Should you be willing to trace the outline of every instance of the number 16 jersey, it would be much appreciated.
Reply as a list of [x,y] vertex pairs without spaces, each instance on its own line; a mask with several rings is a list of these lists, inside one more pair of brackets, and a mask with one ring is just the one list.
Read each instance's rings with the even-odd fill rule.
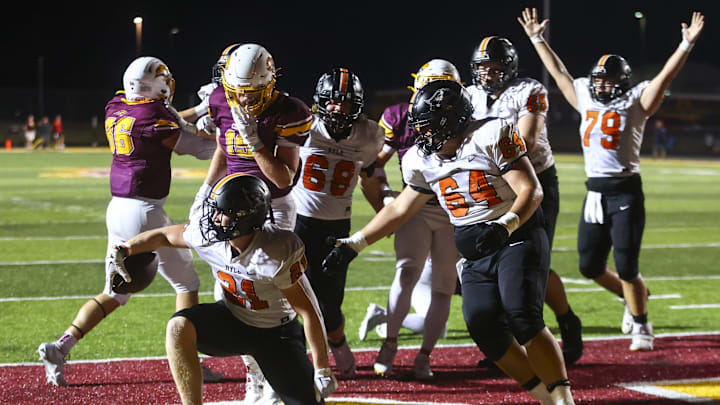
[[650,82],[646,81],[640,83],[606,104],[596,101],[591,97],[588,77],[574,80],[574,85],[577,98],[577,110],[581,116],[580,134],[585,164],[585,169],[587,177],[620,177],[629,176],[640,172],[639,163],[640,148],[642,143],[644,129],[648,116],[639,103],[643,91]]

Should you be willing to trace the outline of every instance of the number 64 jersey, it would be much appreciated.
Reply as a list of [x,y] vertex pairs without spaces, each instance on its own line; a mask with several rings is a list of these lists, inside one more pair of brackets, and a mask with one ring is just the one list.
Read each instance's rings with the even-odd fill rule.
[[501,119],[489,119],[480,121],[472,121],[466,130],[465,140],[458,149],[455,158],[442,160],[435,154],[423,156],[415,145],[406,153],[402,161],[404,182],[418,191],[431,190],[438,197],[440,204],[448,214],[452,224],[456,226],[468,225],[495,219],[509,211],[517,195],[501,176],[512,168],[517,160],[526,154],[527,148],[522,138],[517,133],[513,125]]
[[300,179],[292,191],[292,196],[295,201],[298,214],[316,219],[327,220],[347,219],[351,217],[352,194],[357,182],[361,169],[368,167],[375,161],[384,141],[384,131],[376,122],[361,117],[353,123],[349,136],[338,141],[331,137],[322,120],[316,116],[311,127],[310,135],[300,149],[300,157],[302,161],[302,170]]
[[616,177],[629,176],[639,172],[640,149],[642,142],[645,124],[649,116],[641,107],[640,98],[649,81],[642,82],[605,104],[596,101],[591,97],[588,77],[574,80],[574,85],[577,97],[577,110],[581,116],[580,134],[585,164],[585,169],[587,177]]

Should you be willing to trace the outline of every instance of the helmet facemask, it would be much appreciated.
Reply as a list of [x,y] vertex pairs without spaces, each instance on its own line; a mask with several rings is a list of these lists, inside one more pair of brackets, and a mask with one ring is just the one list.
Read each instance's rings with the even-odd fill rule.
[[[321,119],[333,137],[337,139],[343,139],[347,137],[353,124],[360,116],[364,102],[364,92],[361,84],[356,75],[344,68],[337,68],[322,75],[317,84],[314,99],[318,114]],[[328,111],[328,104],[335,104],[340,106],[339,111]]]
[[231,53],[223,70],[222,81],[227,100],[231,107],[240,106],[257,117],[267,109],[274,100],[274,92],[276,81],[276,70],[273,58],[265,48],[256,44],[241,44]]
[[[630,89],[631,70],[629,64],[619,55],[608,54],[601,57],[598,62],[593,68],[589,76],[589,89],[591,98],[595,101],[605,104],[620,96]],[[603,79],[612,83],[612,87],[609,91],[605,91],[599,79]]]
[[416,134],[415,143],[421,152],[426,156],[437,153],[442,149],[446,142],[461,135],[469,122],[472,112],[472,107],[469,97],[462,86],[457,82],[445,80],[433,81],[414,94],[411,104],[408,124]]
[[[504,38],[494,36],[490,36],[483,39],[473,53],[470,65],[474,85],[480,87],[489,94],[493,94],[503,89],[507,83],[516,78],[518,74],[519,59],[516,50],[510,41]],[[483,82],[482,77],[484,73],[480,67],[495,62],[501,72],[498,76],[498,80],[493,83]]]

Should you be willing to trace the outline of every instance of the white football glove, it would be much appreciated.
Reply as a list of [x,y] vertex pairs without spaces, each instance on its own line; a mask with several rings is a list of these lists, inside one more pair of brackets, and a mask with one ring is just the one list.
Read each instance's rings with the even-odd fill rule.
[[314,373],[314,380],[315,384],[316,396],[317,401],[328,397],[336,391],[338,384],[336,379],[333,374],[331,368],[324,368],[322,369],[316,369]]
[[197,134],[198,130],[195,125],[186,121],[179,113],[173,105],[167,104],[167,108],[170,113],[175,117],[181,129],[192,134]]
[[228,101],[234,122],[239,134],[246,145],[254,152],[264,147],[263,143],[260,139],[258,133],[257,121],[253,115],[243,107],[234,102]]
[[202,100],[203,103],[207,104],[208,102],[207,100],[212,92],[218,85],[213,82],[207,84],[202,86],[197,92],[198,97]]
[[110,280],[112,280],[115,273],[118,273],[123,279],[126,283],[132,282],[132,278],[125,267],[124,260],[129,254],[129,249],[123,244],[119,244],[121,245],[116,245],[111,248],[110,257],[110,264],[112,268],[110,275]]
[[205,114],[196,121],[195,125],[198,131],[203,131],[208,134],[214,136],[216,135],[216,126],[213,119],[209,114]]
[[191,206],[189,216],[191,220],[196,217],[200,216],[199,212],[200,212],[203,206],[204,201],[209,195],[213,187],[205,183],[203,183],[197,193]]

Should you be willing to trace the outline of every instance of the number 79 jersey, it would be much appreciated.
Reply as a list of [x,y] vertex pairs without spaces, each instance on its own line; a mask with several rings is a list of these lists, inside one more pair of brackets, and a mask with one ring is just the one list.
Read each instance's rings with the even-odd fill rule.
[[292,196],[295,201],[298,214],[316,219],[331,220],[347,219],[351,217],[352,194],[357,182],[361,169],[369,166],[375,161],[384,141],[384,131],[376,122],[362,118],[354,122],[350,134],[347,138],[337,141],[331,137],[321,119],[316,116],[313,122],[308,139],[300,148],[301,168],[301,175],[297,185],[292,189]]
[[585,169],[587,177],[621,177],[639,173],[640,149],[642,143],[644,130],[648,115],[641,107],[640,100],[643,91],[649,83],[648,81],[641,82],[620,96],[613,99],[606,104],[595,101],[590,95],[589,78],[578,78],[574,82],[577,99],[577,110],[581,116],[580,134],[585,164]]
[[456,157],[445,161],[435,155],[423,156],[415,145],[405,154],[402,163],[404,181],[411,187],[422,190],[430,190],[436,194],[442,207],[448,213],[451,223],[456,226],[467,225],[494,219],[508,212],[517,195],[501,176],[512,168],[515,162],[527,153],[527,149],[523,139],[517,133],[513,125],[501,119],[488,119],[480,121],[472,121],[466,131],[466,139],[457,151]]

